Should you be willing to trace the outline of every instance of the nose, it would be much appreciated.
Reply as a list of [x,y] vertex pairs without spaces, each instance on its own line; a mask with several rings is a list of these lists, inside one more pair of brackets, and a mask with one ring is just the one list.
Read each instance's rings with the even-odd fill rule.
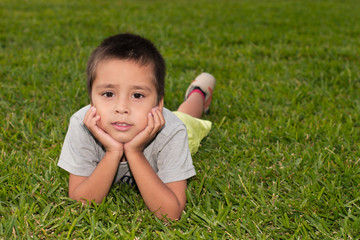
[[119,114],[128,114],[130,113],[129,108],[128,102],[124,99],[119,99],[116,103],[115,108],[115,112]]

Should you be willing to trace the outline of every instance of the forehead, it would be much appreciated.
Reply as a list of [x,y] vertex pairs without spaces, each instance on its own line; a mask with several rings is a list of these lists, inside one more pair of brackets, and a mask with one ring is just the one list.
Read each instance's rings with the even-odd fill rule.
[[157,83],[154,71],[154,65],[150,63],[145,65],[133,60],[127,60],[111,58],[110,59],[106,59],[99,61],[96,65],[96,69],[94,77],[94,84],[97,80],[106,81],[115,81],[116,79],[121,80],[126,80],[130,82],[139,82],[148,83],[156,87]]

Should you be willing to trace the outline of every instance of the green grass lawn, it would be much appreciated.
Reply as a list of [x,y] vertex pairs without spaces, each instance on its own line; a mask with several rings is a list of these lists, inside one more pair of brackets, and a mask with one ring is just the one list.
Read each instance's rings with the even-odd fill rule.
[[[360,3],[355,0],[284,0],[164,1],[130,1],[0,0],[0,239],[124,239],[305,239],[309,238],[330,239],[358,239],[360,235],[360,24]],[[208,71],[218,79],[210,114],[205,117],[213,122],[213,129],[193,159],[198,174],[189,181],[187,193],[188,203],[180,221],[164,223],[154,217],[147,209],[137,189],[124,185],[113,187],[105,201],[97,206],[83,206],[67,197],[68,174],[56,166],[71,114],[89,102],[85,82],[85,66],[90,53],[104,38],[120,32],[130,32],[142,35],[152,40],[164,56],[168,66],[165,105],[173,111],[180,104],[189,82],[202,71]]]

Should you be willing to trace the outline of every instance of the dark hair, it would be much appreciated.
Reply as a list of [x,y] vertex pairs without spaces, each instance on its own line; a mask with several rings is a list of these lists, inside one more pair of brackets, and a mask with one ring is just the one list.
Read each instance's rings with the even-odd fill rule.
[[158,50],[151,41],[135,34],[123,33],[124,34],[119,34],[106,38],[93,52],[88,61],[87,68],[87,87],[89,96],[91,100],[92,85],[96,77],[96,69],[100,61],[110,59],[132,60],[143,66],[151,64],[153,68],[155,77],[155,85],[157,93],[158,104],[163,97],[164,97],[165,77],[166,68],[164,59]]

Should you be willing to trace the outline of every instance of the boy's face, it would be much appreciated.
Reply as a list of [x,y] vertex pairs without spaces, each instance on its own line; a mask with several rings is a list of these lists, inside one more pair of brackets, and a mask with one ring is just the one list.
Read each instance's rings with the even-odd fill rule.
[[92,104],[97,110],[97,114],[100,115],[100,120],[97,125],[118,142],[125,143],[131,140],[147,126],[147,115],[153,107],[158,106],[162,109],[163,101],[157,104],[157,92],[154,83],[154,75],[152,65],[141,66],[137,63],[133,61],[114,59],[100,61],[96,70],[96,77],[93,83],[91,95]]

